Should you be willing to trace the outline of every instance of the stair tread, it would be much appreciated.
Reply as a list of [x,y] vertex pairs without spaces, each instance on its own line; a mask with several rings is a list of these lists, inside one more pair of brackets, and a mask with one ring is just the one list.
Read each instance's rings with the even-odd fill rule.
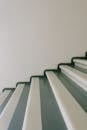
[[3,102],[0,106],[0,115],[4,109],[6,105],[10,99],[14,91],[11,90],[9,94],[7,96]]
[[81,88],[74,82],[72,81],[74,80],[69,79],[66,75],[61,72],[62,73],[55,72],[56,75],[61,81],[64,85],[66,89],[70,92],[75,99],[81,106],[84,110],[86,113],[87,111],[87,92],[85,91]]
[[85,73],[87,73],[87,58],[86,60],[80,59],[74,59],[73,62],[74,60],[75,68]]
[[76,63],[81,63],[79,64],[86,65],[87,67],[87,58],[86,60],[84,59],[74,59],[73,61]]
[[40,92],[39,83],[39,79],[37,78],[33,78],[30,86],[30,93],[28,97],[27,106],[25,116],[22,130],[42,130],[41,115],[40,99]]
[[10,90],[6,91],[5,91],[1,93],[0,98],[0,107],[1,105],[9,94],[10,92]]
[[64,66],[60,66],[62,72],[66,75],[72,80],[75,82],[86,91],[87,91],[87,74],[86,74],[75,69],[66,65]]

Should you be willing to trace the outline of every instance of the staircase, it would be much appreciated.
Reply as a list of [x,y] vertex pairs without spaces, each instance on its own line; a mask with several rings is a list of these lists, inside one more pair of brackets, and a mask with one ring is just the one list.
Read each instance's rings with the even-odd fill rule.
[[19,82],[16,84],[16,88],[7,88],[3,89],[3,91],[0,95],[0,130],[87,130],[87,52],[84,57],[74,57],[71,59],[71,63],[61,63],[59,64],[57,69],[55,70],[46,70],[44,71],[44,75],[40,76],[33,76],[30,78],[30,82]]

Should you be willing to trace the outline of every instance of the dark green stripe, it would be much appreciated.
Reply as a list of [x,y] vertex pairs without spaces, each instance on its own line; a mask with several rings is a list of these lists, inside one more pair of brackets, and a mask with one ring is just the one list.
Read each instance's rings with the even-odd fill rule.
[[87,92],[85,91],[74,82],[72,82],[74,81],[70,79],[62,73],[56,73],[55,71],[55,73],[62,82],[67,89],[75,99],[80,105],[84,110],[86,113],[87,111]]
[[8,130],[22,130],[22,127],[24,119],[25,112],[27,103],[27,101],[29,93],[29,87],[30,89],[29,85],[25,85],[25,88],[24,86],[23,91],[20,98],[19,102],[13,115],[13,117],[10,123]]
[[67,129],[62,116],[56,101],[53,93],[49,83],[48,84],[48,80],[45,78],[40,78],[40,91],[41,107],[42,122],[42,126],[43,130],[67,130]]
[[81,68],[79,66],[75,66],[74,68],[86,74],[87,74],[87,69]]
[[[1,113],[5,107],[8,102],[14,91],[12,89],[10,92],[2,104],[1,103],[0,110],[0,115]],[[6,89],[6,91],[7,91],[7,90]]]

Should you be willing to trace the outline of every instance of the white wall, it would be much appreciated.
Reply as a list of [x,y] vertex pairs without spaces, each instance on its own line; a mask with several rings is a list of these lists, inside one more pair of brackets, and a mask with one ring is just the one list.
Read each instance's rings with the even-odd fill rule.
[[69,61],[72,56],[80,55],[84,55],[84,53],[87,49],[87,0],[0,0],[0,90],[4,87],[14,87],[16,82],[19,81],[29,80],[30,75],[37,74],[41,74],[45,68],[56,68],[57,64],[60,62],[65,61]]

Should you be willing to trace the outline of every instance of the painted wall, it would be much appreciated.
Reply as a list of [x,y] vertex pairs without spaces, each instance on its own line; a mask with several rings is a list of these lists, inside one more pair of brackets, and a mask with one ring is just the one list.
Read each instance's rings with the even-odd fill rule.
[[5,87],[14,87],[16,82],[19,81],[29,80],[30,75],[37,74],[41,74],[45,68],[56,68],[58,63],[64,61],[69,61],[72,56],[80,55],[84,55],[84,53],[87,49],[87,1],[85,0],[0,0],[0,89],[4,88]]

